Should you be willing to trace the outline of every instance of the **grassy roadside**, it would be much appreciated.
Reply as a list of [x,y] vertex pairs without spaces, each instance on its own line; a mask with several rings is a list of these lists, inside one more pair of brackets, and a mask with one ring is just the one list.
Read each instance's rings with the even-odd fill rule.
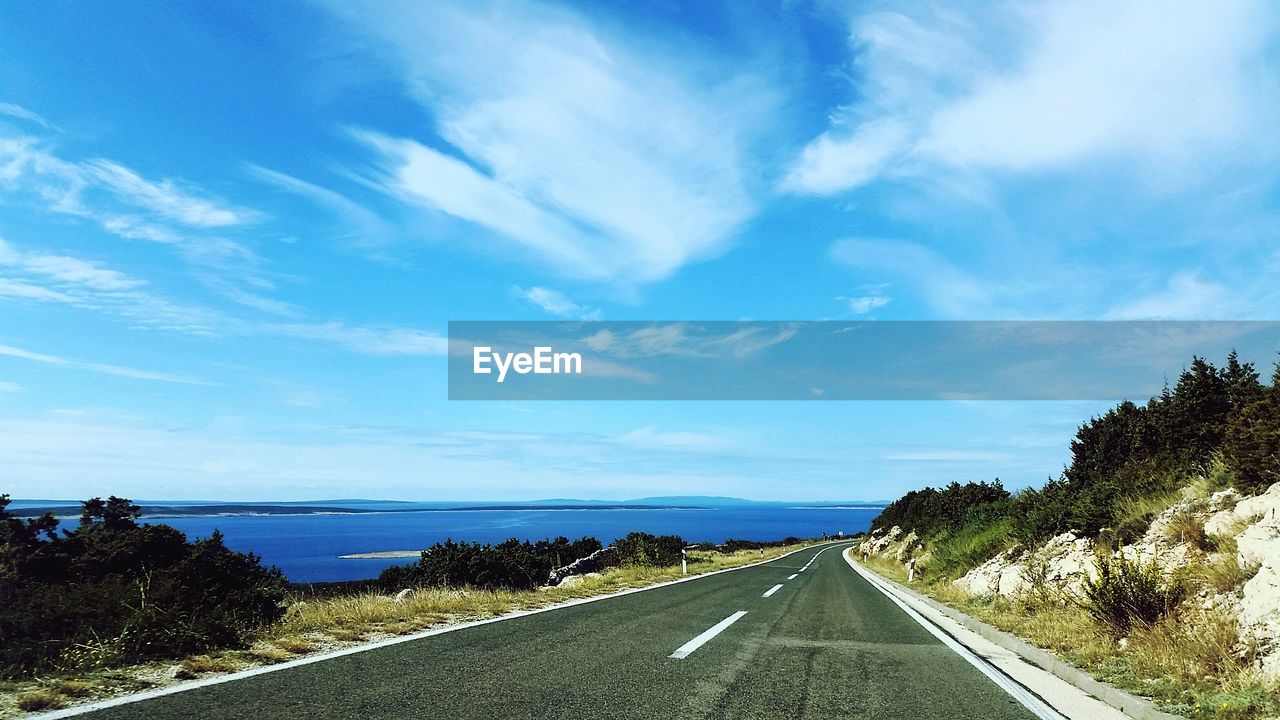
[[[176,662],[149,663],[132,666],[44,676],[22,681],[0,681],[0,718],[14,718],[29,712],[54,709],[168,685],[185,680],[282,662],[317,653],[350,647],[425,630],[501,616],[516,611],[538,609],[578,599],[593,597],[681,578],[681,567],[623,566],[559,586],[527,591],[502,591],[430,589],[416,591],[397,601],[396,597],[371,591],[318,599],[292,599],[283,619],[266,629],[248,648],[191,656]],[[689,550],[689,572],[691,576],[758,563],[808,546],[803,544],[727,553]]]
[[[989,596],[973,596],[952,584],[947,577],[925,579],[917,577],[910,587],[936,600],[1049,651],[1115,687],[1152,699],[1165,711],[1190,717],[1241,720],[1266,717],[1280,713],[1280,688],[1268,686],[1245,658],[1234,649],[1239,639],[1233,618],[1201,608],[1186,607],[1149,627],[1136,628],[1121,641],[1099,627],[1081,606],[1049,593],[1028,593],[1013,599]],[[874,554],[862,564],[888,578],[907,585],[907,569],[899,562]]]

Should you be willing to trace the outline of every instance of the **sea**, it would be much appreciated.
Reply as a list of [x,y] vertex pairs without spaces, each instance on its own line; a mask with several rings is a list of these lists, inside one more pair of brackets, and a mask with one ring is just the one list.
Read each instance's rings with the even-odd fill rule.
[[545,538],[593,536],[606,544],[633,531],[679,535],[691,543],[718,543],[728,539],[771,541],[791,536],[810,537],[850,535],[866,531],[881,508],[856,506],[817,506],[754,503],[748,505],[678,508],[469,509],[354,513],[201,515],[148,518],[146,522],[169,524],[193,539],[207,536],[220,529],[229,548],[259,554],[265,563],[279,567],[291,582],[304,583],[373,579],[387,566],[412,563],[415,558],[343,559],[342,555],[387,551],[418,550],[449,538],[460,541],[495,543],[511,538],[534,540]]

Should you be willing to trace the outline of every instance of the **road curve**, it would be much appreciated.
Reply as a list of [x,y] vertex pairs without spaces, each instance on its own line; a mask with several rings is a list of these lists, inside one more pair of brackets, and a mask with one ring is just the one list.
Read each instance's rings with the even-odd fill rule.
[[1034,716],[970,664],[950,650],[849,567],[840,555],[846,544],[810,549],[757,566],[650,590],[521,617],[91,712],[80,717],[100,719],[237,718],[368,720],[377,718],[528,719],[759,718],[763,720],[863,718],[1031,720]]

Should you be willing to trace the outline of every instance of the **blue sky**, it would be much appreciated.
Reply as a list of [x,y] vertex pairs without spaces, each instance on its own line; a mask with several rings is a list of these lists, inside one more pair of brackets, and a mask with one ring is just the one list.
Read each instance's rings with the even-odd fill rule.
[[412,499],[620,498],[673,492],[795,499],[885,498],[921,484],[999,476],[1018,487],[1060,471],[1075,424],[1103,406],[1097,403],[449,403],[445,398],[445,323],[470,319],[1272,319],[1280,298],[1278,10],[1267,3],[1083,2],[882,5],[793,1],[778,3],[269,3],[8,3],[0,9],[0,488],[19,497],[76,497],[112,493],[142,498],[296,499],[345,496]]

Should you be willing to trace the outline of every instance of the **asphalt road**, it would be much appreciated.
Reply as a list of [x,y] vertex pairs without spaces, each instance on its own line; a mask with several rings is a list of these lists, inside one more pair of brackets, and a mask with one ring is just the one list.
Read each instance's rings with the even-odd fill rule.
[[[981,673],[943,645],[849,568],[834,545],[814,559],[816,548],[753,567],[647,591],[485,625],[107,709],[84,716],[100,720],[115,718],[290,718],[358,720],[376,719],[635,718],[887,719],[1034,718]],[[697,645],[714,628],[728,626]]]

